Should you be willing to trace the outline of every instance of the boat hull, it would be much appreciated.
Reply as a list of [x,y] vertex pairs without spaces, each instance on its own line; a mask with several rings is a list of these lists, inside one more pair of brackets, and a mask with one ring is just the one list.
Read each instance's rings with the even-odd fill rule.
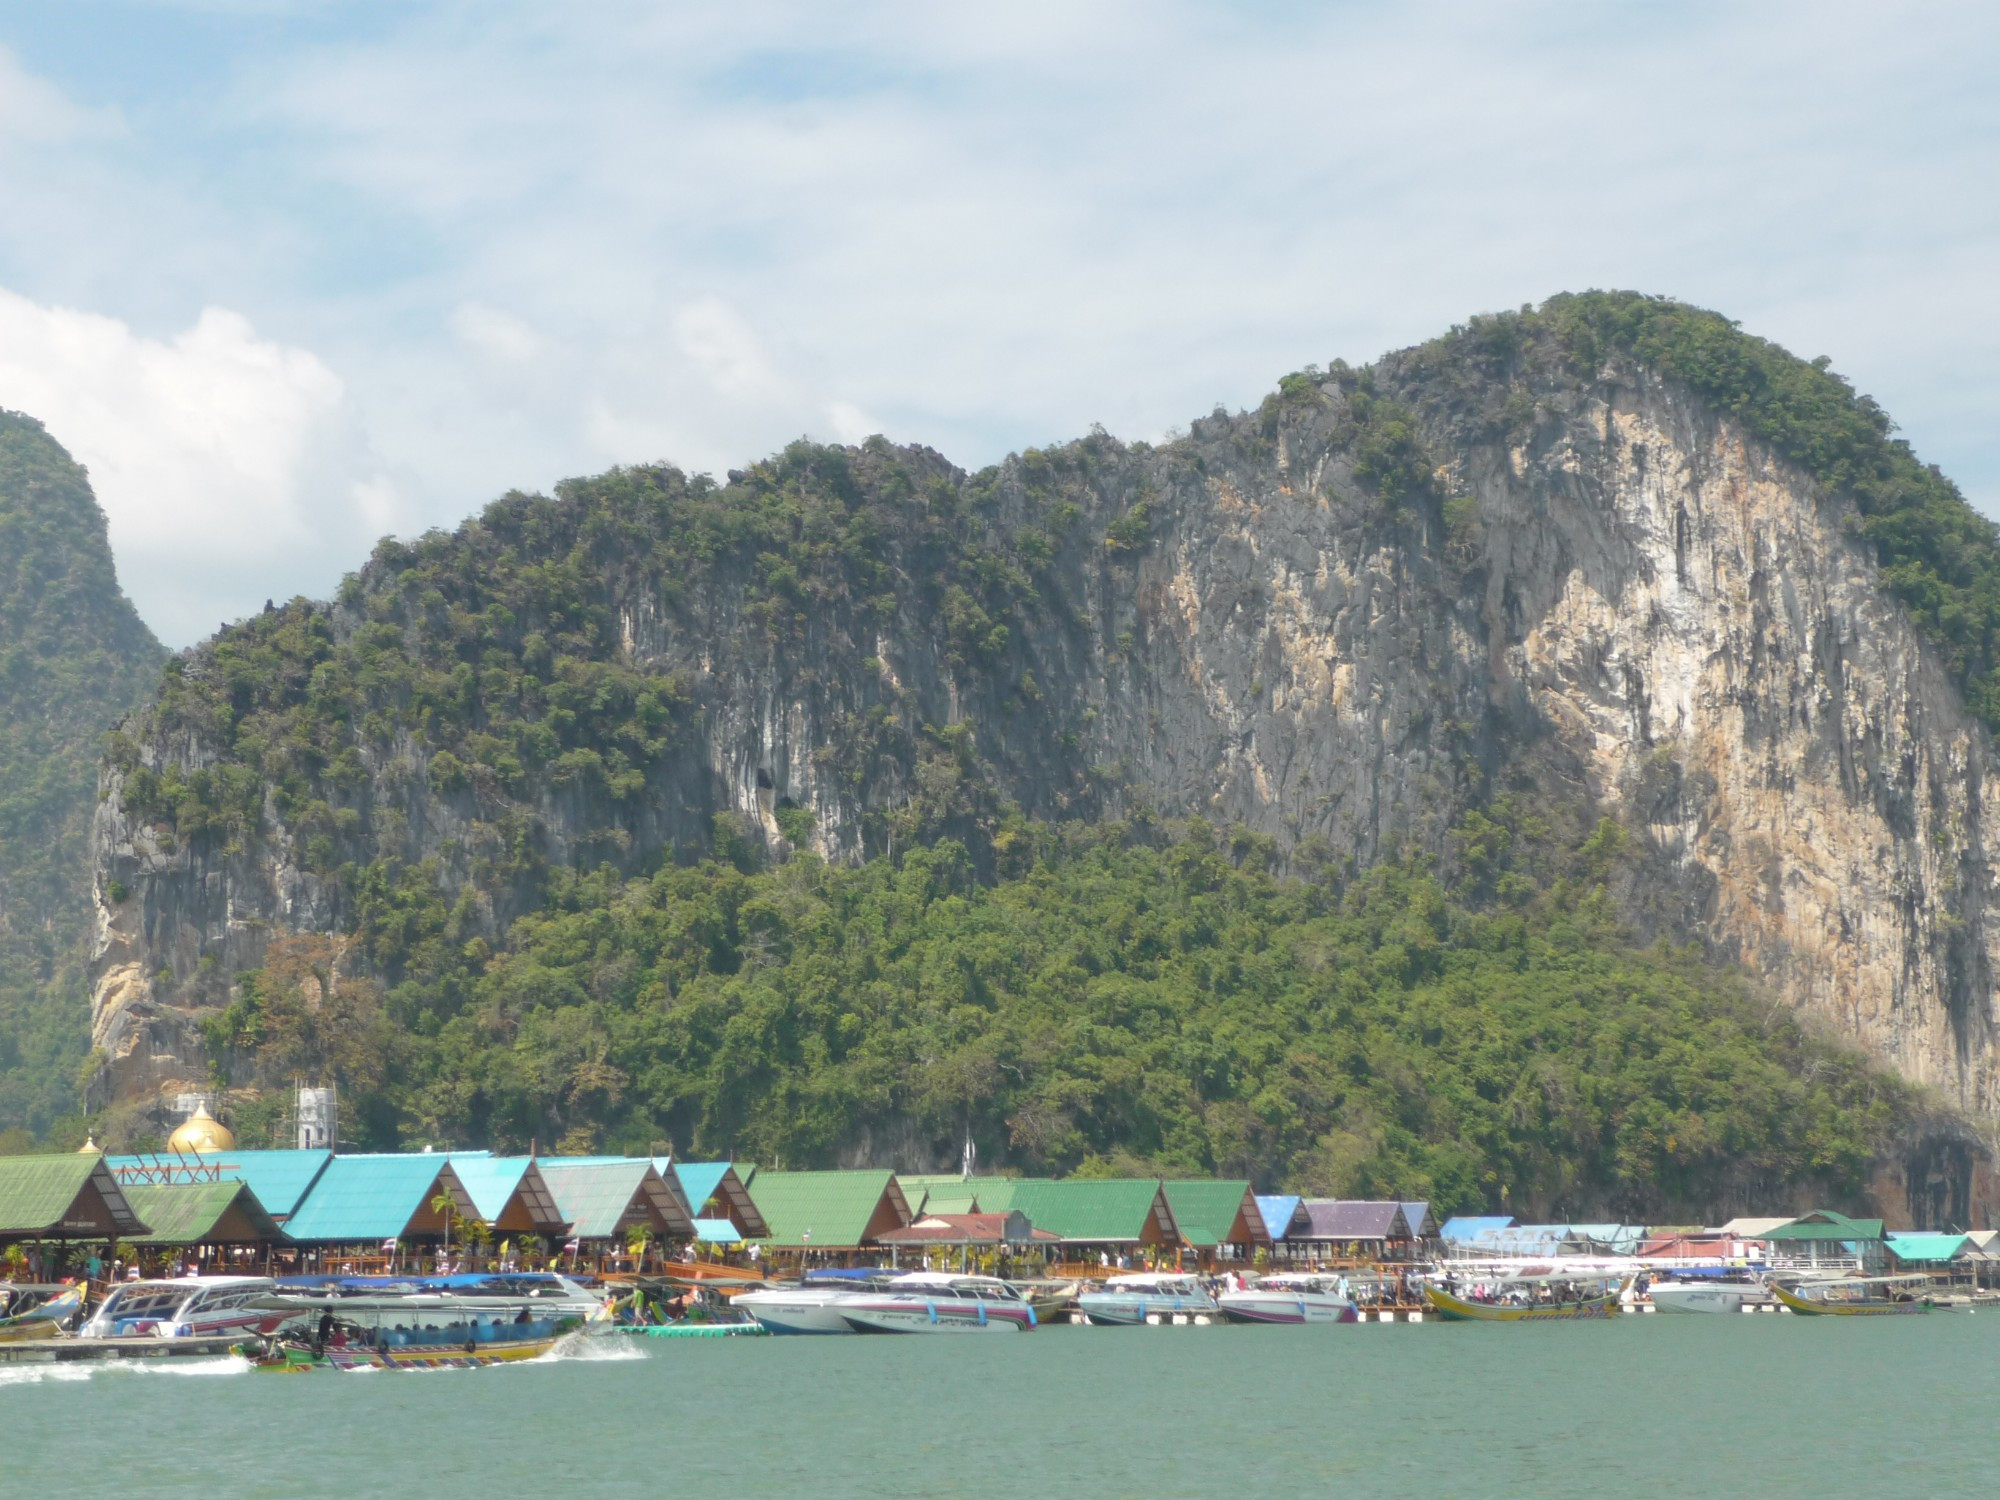
[[1299,1295],[1251,1290],[1240,1292],[1224,1292],[1216,1299],[1223,1317],[1235,1322],[1280,1325],[1318,1324],[1350,1324],[1359,1322],[1359,1310],[1352,1302],[1336,1297],[1309,1294]]
[[851,1335],[854,1331],[835,1309],[836,1295],[810,1295],[794,1299],[771,1293],[746,1293],[734,1299],[733,1306],[747,1313],[772,1334],[787,1335]]
[[1934,1310],[1929,1300],[1915,1300],[1907,1302],[1894,1302],[1883,1300],[1861,1300],[1845,1303],[1820,1302],[1800,1297],[1781,1286],[1773,1285],[1772,1294],[1780,1304],[1796,1314],[1811,1316],[1896,1316],[1925,1314]]
[[1208,1325],[1221,1321],[1221,1311],[1212,1300],[1199,1298],[1133,1295],[1113,1293],[1086,1293],[1077,1298],[1077,1307],[1092,1323],[1119,1326]]
[[16,1342],[52,1338],[61,1333],[63,1323],[82,1309],[82,1295],[80,1290],[72,1290],[53,1297],[28,1311],[5,1318],[0,1318],[0,1342]]
[[909,1334],[995,1334],[1027,1331],[1035,1325],[1025,1303],[1017,1307],[993,1306],[981,1303],[895,1301],[846,1305],[839,1309],[840,1315],[856,1333]]
[[342,1371],[463,1369],[527,1361],[548,1355],[560,1341],[559,1336],[540,1339],[479,1344],[476,1348],[414,1347],[381,1349],[364,1345],[327,1349],[319,1354],[309,1349],[287,1348],[253,1359],[254,1369],[268,1373],[296,1374],[325,1369]]
[[1647,1292],[1652,1304],[1662,1312],[1701,1314],[1739,1314],[1744,1308],[1771,1300],[1764,1288],[1738,1285],[1712,1286],[1677,1284],[1656,1284]]
[[1514,1306],[1470,1302],[1427,1284],[1423,1290],[1429,1305],[1448,1321],[1506,1322],[1599,1320],[1615,1316],[1619,1309],[1616,1295],[1565,1304]]

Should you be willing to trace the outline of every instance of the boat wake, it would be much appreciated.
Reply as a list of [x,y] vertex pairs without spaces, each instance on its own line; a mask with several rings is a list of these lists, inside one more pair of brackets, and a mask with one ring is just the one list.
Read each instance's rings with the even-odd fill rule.
[[621,1362],[647,1359],[645,1351],[637,1346],[636,1340],[578,1332],[566,1335],[541,1360],[529,1362],[543,1364],[560,1361]]
[[208,1377],[241,1375],[253,1369],[250,1360],[235,1356],[197,1359],[84,1361],[0,1367],[0,1387],[34,1385],[42,1383],[86,1381],[98,1375],[130,1375],[152,1377]]

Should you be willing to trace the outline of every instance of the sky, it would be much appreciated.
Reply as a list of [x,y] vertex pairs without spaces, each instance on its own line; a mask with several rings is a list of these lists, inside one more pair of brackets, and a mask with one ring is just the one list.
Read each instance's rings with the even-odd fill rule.
[[1011,0],[1006,6],[209,0],[0,0],[0,405],[37,416],[91,470],[128,593],[165,642],[184,647],[274,598],[328,594],[379,537],[452,525],[506,491],[660,459],[720,475],[796,438],[923,442],[970,469],[1089,429],[1154,440],[1216,406],[1251,407],[1286,372],[1339,357],[1358,364],[1486,312],[1585,287],[1637,288],[1698,302],[1849,376],[1988,514],[2000,511],[2000,5],[1607,0],[1285,4]]

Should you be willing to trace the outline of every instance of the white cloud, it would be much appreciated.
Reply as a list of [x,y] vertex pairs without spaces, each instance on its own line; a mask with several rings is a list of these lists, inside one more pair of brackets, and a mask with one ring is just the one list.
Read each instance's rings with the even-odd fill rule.
[[368,530],[394,510],[383,478],[356,479],[359,451],[339,377],[312,354],[264,340],[240,314],[211,306],[185,331],[165,341],[145,338],[117,319],[38,303],[0,289],[0,404],[33,414],[86,466],[107,518],[123,585],[150,623],[169,642],[182,645],[275,597],[306,589],[323,593],[358,558]]
[[523,364],[533,359],[542,348],[541,340],[529,324],[513,314],[474,302],[460,304],[451,317],[452,331],[475,351],[503,364]]

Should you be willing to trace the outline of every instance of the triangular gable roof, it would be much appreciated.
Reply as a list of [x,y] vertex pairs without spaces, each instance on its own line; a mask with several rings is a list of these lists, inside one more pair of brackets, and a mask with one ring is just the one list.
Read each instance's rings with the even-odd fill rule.
[[296,1242],[324,1244],[357,1244],[444,1233],[445,1218],[430,1205],[439,1194],[449,1194],[455,1215],[477,1217],[477,1209],[443,1153],[334,1156],[324,1167],[305,1198],[284,1225],[287,1234]]
[[1439,1234],[1438,1224],[1427,1201],[1402,1202],[1404,1217],[1413,1239],[1434,1238]]
[[778,1172],[761,1170],[752,1178],[749,1192],[768,1224],[767,1244],[790,1248],[854,1249],[870,1242],[876,1234],[908,1224],[910,1217],[907,1201],[892,1171],[876,1170]]
[[33,1239],[126,1238],[145,1232],[149,1226],[135,1211],[102,1155],[66,1152],[58,1155],[0,1157],[0,1239]]
[[131,1237],[130,1243],[143,1246],[281,1243],[289,1238],[260,1203],[246,1182],[225,1180],[170,1185],[134,1184],[125,1189],[128,1200],[150,1228],[148,1233]]
[[562,1235],[570,1230],[570,1221],[563,1215],[536,1160],[531,1157],[504,1157],[485,1154],[452,1152],[450,1156],[455,1172],[471,1197],[478,1217],[496,1232]]
[[1269,1244],[1272,1240],[1247,1180],[1190,1180],[1168,1180],[1164,1185],[1166,1198],[1185,1243],[1202,1249],[1224,1244]]
[[1967,1235],[1959,1233],[1901,1232],[1890,1235],[1886,1243],[1888,1252],[1902,1263],[1930,1263],[1950,1261],[1965,1252],[1971,1243]]
[[769,1227],[735,1165],[728,1161],[695,1163],[657,1159],[654,1165],[676,1186],[691,1214],[701,1216],[719,1195],[727,1215],[744,1237],[763,1237],[769,1234]]
[[108,1158],[114,1172],[127,1187],[144,1182],[167,1184],[219,1180],[247,1182],[262,1208],[281,1224],[297,1208],[334,1154],[326,1150],[233,1150],[191,1156],[166,1152],[143,1155],[125,1155]]
[[1161,1182],[1156,1179],[1068,1179],[1064,1180],[986,1178],[976,1179],[981,1207],[988,1212],[1023,1211],[1036,1228],[1051,1231],[1070,1244],[1174,1244],[1182,1240],[1179,1225]]
[[913,1214],[925,1212],[975,1213],[990,1210],[979,1198],[978,1183],[992,1179],[973,1179],[958,1173],[922,1174],[898,1173],[897,1177]]
[[921,1216],[905,1227],[884,1232],[879,1238],[880,1243],[892,1245],[946,1245],[1055,1243],[1059,1237],[1047,1231],[1034,1228],[1025,1214],[1016,1210],[1006,1213],[937,1214]]
[[1258,1195],[1256,1202],[1273,1242],[1283,1242],[1292,1231],[1309,1227],[1309,1220],[1302,1211],[1303,1199],[1298,1195]]
[[1760,1239],[1779,1227],[1791,1223],[1791,1219],[1783,1217],[1737,1217],[1718,1227],[1715,1232],[1718,1236],[1736,1239]]
[[1295,1234],[1294,1238],[1327,1241],[1384,1241],[1411,1237],[1400,1202],[1359,1200],[1308,1200],[1302,1205],[1309,1220],[1309,1229]]
[[677,1191],[661,1176],[648,1158],[587,1159],[545,1158],[537,1163],[563,1218],[571,1223],[570,1235],[579,1239],[611,1240],[643,1224],[660,1236],[689,1237],[694,1233],[693,1219]]
[[1854,1219],[1830,1210],[1816,1210],[1767,1232],[1761,1238],[1774,1241],[1869,1241],[1883,1239],[1882,1219]]

